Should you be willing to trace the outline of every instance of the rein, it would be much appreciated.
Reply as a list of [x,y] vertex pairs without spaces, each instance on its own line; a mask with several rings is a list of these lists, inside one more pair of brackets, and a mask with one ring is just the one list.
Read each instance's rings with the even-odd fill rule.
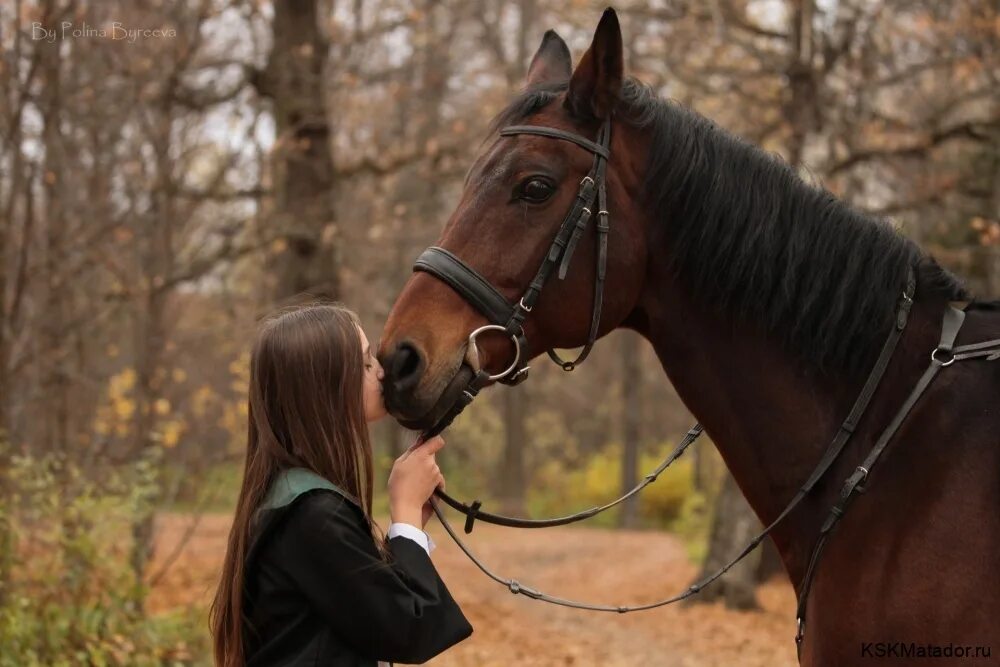
[[[571,142],[595,155],[592,169],[582,180],[576,197],[531,283],[516,305],[509,302],[489,281],[453,253],[441,247],[428,247],[415,262],[414,270],[428,272],[449,285],[491,322],[469,334],[465,362],[475,374],[457,401],[441,419],[421,436],[426,440],[443,431],[486,385],[494,381],[516,386],[527,377],[528,344],[522,322],[532,310],[552,270],[558,265],[559,280],[565,279],[572,254],[590,219],[595,198],[598,208],[596,273],[593,314],[588,339],[578,358],[565,362],[550,349],[549,356],[567,372],[587,358],[598,335],[606,270],[608,221],[605,180],[607,163],[610,158],[610,118],[603,123],[596,142],[555,128],[521,125],[502,128],[500,135],[532,134]],[[811,474],[776,518],[728,563],[678,594],[655,602],[633,606],[592,604],[556,597],[491,572],[463,543],[443,513],[437,499],[466,515],[465,532],[470,534],[476,520],[510,527],[537,528],[564,525],[589,518],[618,504],[640,492],[686,451],[704,431],[697,423],[664,461],[637,486],[613,502],[559,518],[533,519],[505,516],[482,511],[479,499],[468,506],[436,488],[430,505],[452,539],[483,573],[514,593],[554,604],[581,609],[621,613],[651,609],[685,600],[712,583],[753,551],[789,515],[824,476],[853,435],[883,377],[908,322],[916,287],[915,272],[910,266],[896,312],[895,321],[856,400]],[[857,494],[863,492],[870,472],[914,405],[941,369],[966,359],[1000,359],[1000,339],[956,347],[954,343],[966,313],[949,305],[945,310],[940,341],[930,356],[930,364],[868,455],[844,482],[840,495],[820,529],[798,596],[796,643],[801,657],[808,595],[825,543]],[[481,367],[476,337],[487,331],[500,331],[511,338],[516,355],[505,371],[492,375]]]
[[[469,549],[460,539],[433,498],[431,502],[436,515],[452,538],[466,554],[487,576],[508,588],[511,592],[559,605],[596,611],[623,613],[650,609],[678,602],[698,593],[755,550],[774,528],[780,524],[806,496],[838,457],[862,418],[881,380],[908,321],[916,285],[914,272],[910,269],[907,285],[900,299],[895,324],[884,344],[878,358],[848,416],[842,424],[812,473],[777,517],[755,537],[731,560],[710,575],[692,585],[680,593],[656,602],[636,606],[591,604],[555,597],[523,585],[516,580],[504,578],[490,571]],[[594,508],[561,519],[545,520],[517,519],[484,513],[479,510],[480,502],[476,501],[470,507],[449,498],[444,502],[467,515],[466,532],[471,532],[473,521],[477,518],[502,525],[521,527],[543,527],[549,525],[560,525],[592,516],[617,504],[651,482],[686,450],[703,432],[701,425],[696,425],[660,466],[637,487],[621,498],[600,508]],[[445,500],[445,494],[437,489],[434,494]]]

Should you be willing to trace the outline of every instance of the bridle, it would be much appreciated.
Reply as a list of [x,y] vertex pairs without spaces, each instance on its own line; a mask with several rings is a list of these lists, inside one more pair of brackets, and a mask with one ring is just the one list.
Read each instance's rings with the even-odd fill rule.
[[[532,310],[552,270],[559,264],[559,280],[564,279],[574,250],[591,217],[595,196],[597,201],[597,264],[593,313],[587,342],[577,359],[564,361],[551,349],[547,354],[565,370],[570,371],[587,357],[597,337],[600,322],[606,266],[609,223],[605,181],[610,152],[610,118],[603,122],[596,142],[559,129],[519,124],[501,129],[500,136],[532,134],[571,142],[595,154],[592,168],[580,184],[576,199],[563,221],[532,282],[516,305],[509,303],[489,281],[454,254],[440,247],[428,247],[415,262],[414,270],[427,272],[444,281],[491,322],[469,334],[465,361],[475,375],[454,405],[434,426],[423,434],[423,440],[442,432],[491,380],[514,386],[527,378],[527,343],[522,324]],[[877,359],[851,409],[809,477],[773,521],[728,563],[677,595],[655,602],[634,606],[589,604],[555,597],[493,573],[464,545],[433,498],[430,502],[440,522],[462,550],[488,576],[515,593],[566,607],[622,613],[651,609],[680,601],[700,592],[754,550],[814,488],[840,455],[868,408],[907,325],[916,289],[916,274],[911,266],[896,310],[894,322]],[[801,656],[807,598],[819,559],[829,536],[855,497],[864,491],[870,472],[910,411],[938,372],[956,361],[971,359],[1000,360],[1000,339],[956,347],[954,343],[966,313],[950,305],[945,308],[940,341],[931,354],[929,366],[860,465],[846,478],[838,499],[820,529],[798,596],[796,642]],[[467,506],[437,488],[434,494],[448,505],[466,515],[465,532],[470,534],[476,519],[509,527],[534,528],[562,525],[589,518],[624,501],[652,482],[703,433],[702,425],[696,424],[660,465],[632,490],[613,502],[555,519],[527,519],[482,512],[479,499]],[[481,367],[476,337],[487,331],[501,331],[511,338],[515,351],[514,361],[503,371],[492,376]]]
[[[533,279],[517,303],[512,304],[482,275],[450,251],[436,246],[429,247],[416,259],[413,269],[431,274],[447,284],[488,319],[490,324],[478,328],[469,335],[465,361],[475,374],[458,401],[425,436],[430,437],[442,431],[471,402],[482,387],[493,381],[513,386],[528,378],[528,343],[522,324],[533,309],[548,279],[558,264],[558,280],[565,279],[575,248],[593,215],[595,200],[597,207],[596,221],[597,243],[596,272],[593,309],[587,342],[578,356],[566,362],[552,349],[547,350],[549,357],[565,371],[571,371],[587,358],[597,337],[601,318],[606,269],[609,216],[607,209],[606,180],[607,163],[610,158],[611,122],[609,118],[602,123],[595,142],[573,133],[553,128],[529,125],[514,125],[501,129],[500,136],[529,134],[569,141],[594,154],[593,164],[588,174],[581,180],[575,200],[562,222]],[[490,374],[483,369],[480,362],[477,341],[478,336],[489,331],[501,332],[510,337],[515,351],[513,362],[500,373]]]

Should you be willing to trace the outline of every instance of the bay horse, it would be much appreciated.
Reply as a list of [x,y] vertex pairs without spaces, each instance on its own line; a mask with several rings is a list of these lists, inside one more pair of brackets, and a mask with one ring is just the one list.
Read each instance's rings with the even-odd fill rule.
[[[841,454],[772,535],[792,585],[800,592],[820,526],[836,501],[842,481],[868,453],[926,368],[942,327],[942,315],[952,303],[971,300],[960,282],[887,222],[872,218],[801,179],[789,165],[623,75],[622,35],[615,13],[608,9],[575,70],[567,45],[554,31],[547,32],[529,68],[525,87],[492,122],[489,147],[471,165],[461,197],[436,245],[471,267],[511,304],[526,291],[598,153],[581,142],[554,140],[555,134],[501,132],[501,127],[534,125],[579,137],[601,136],[603,125],[611,128],[606,164],[607,226],[603,308],[593,309],[600,265],[578,260],[545,288],[524,316],[521,361],[551,350],[588,344],[592,314],[596,312],[596,338],[622,326],[647,338],[685,405],[701,421],[758,517],[768,525],[802,485],[847,414],[897,317],[896,306],[909,274],[916,280],[909,321],[867,410]],[[957,364],[933,382],[901,423],[876,470],[829,541],[812,579],[800,662],[813,666],[856,664],[877,643],[1000,648],[1000,363]],[[417,270],[405,285],[388,318],[379,347],[387,408],[406,428],[429,429],[455,405],[470,380],[468,334],[490,321],[438,275]],[[958,344],[1000,337],[1000,308],[997,303],[970,301]],[[518,365],[509,337],[484,335],[478,340],[480,362],[491,369]],[[596,234],[580,237],[574,256],[593,257],[602,251]]]

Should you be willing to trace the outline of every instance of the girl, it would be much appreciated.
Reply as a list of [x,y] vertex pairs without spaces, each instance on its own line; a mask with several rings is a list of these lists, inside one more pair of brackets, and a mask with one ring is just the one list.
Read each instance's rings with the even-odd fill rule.
[[436,487],[446,487],[434,455],[445,443],[440,437],[413,446],[395,461],[388,482],[391,522],[386,541],[371,516],[373,484],[372,453],[367,424],[386,415],[381,394],[382,371],[353,312],[336,305],[311,305],[280,314],[262,323],[251,352],[248,412],[248,442],[243,479],[219,587],[209,613],[218,667],[315,666],[375,667],[387,661],[421,663],[469,636],[473,630],[435,570],[428,553],[433,546],[422,529],[432,512],[428,500]]

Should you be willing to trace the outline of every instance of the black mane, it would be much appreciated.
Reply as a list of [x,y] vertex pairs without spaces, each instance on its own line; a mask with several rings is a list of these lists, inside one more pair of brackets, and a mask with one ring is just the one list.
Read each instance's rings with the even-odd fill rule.
[[[658,97],[651,87],[629,78],[624,85],[618,115],[633,127],[648,128],[650,149],[644,191],[648,206],[660,216],[669,251],[665,257],[676,277],[698,298],[714,304],[720,313],[758,324],[779,337],[796,355],[822,369],[856,370],[871,363],[889,329],[910,265],[918,274],[917,299],[965,300],[969,297],[958,280],[885,221],[860,213],[825,190],[804,182],[785,161],[721,129],[701,115]],[[491,130],[523,120],[555,100],[567,84],[527,89],[496,117]]]

